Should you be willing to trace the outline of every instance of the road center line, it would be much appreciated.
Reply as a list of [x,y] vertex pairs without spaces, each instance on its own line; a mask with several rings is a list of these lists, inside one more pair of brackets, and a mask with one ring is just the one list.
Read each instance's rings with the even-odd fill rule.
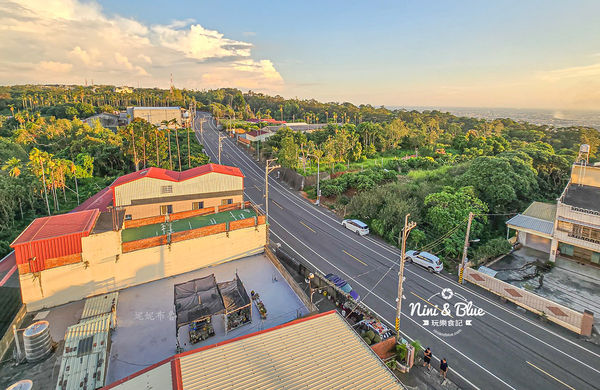
[[532,363],[528,361],[525,362],[546,375],[551,378],[568,388],[572,390],[575,390],[575,388],[569,385],[555,377],[550,374],[542,369],[538,367]]
[[302,221],[300,221],[300,225],[301,224],[311,231],[316,234],[316,231],[314,230]]
[[[423,301],[433,307],[441,313],[441,311],[438,307],[427,300],[421,297],[415,293],[411,291],[411,293],[419,299]],[[450,317],[453,318],[454,318],[453,316],[449,314]]]
[[351,257],[365,266],[369,266],[368,265],[359,259],[349,253],[345,250],[343,250],[344,253]]

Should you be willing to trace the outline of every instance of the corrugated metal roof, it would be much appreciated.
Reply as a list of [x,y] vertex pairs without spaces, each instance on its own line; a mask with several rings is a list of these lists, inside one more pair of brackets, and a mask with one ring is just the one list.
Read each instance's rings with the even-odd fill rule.
[[88,298],[85,300],[83,312],[81,316],[80,322],[89,321],[94,320],[98,315],[111,314],[111,327],[115,329],[116,323],[116,309],[118,297],[118,292],[114,292],[94,297]]
[[112,187],[110,186],[105,187],[105,188],[86,200],[71,211],[71,213],[86,210],[95,209],[99,209],[100,213],[106,211],[108,207],[112,204],[113,199],[112,194]]
[[204,389],[350,389],[403,389],[402,385],[371,349],[337,312],[333,311],[294,321],[269,329],[178,355],[170,359],[171,364],[160,362],[153,368],[144,370],[108,387],[121,390],[136,389],[143,384],[152,388],[173,388],[172,384],[166,386],[167,365],[181,374],[176,379],[181,381],[183,390]]
[[348,389],[402,389],[401,384],[357,333],[353,331],[341,316],[334,311],[323,315],[317,316],[238,339],[228,343],[191,353],[180,358],[181,379],[184,390],[203,389],[293,389],[297,388]]
[[543,234],[551,236],[553,233],[554,223],[552,222],[519,214],[507,221],[506,224],[510,227],[518,229],[519,228],[527,229],[542,233]]
[[91,230],[99,214],[99,210],[86,210],[78,212],[44,217],[35,219],[13,242],[11,246],[15,246],[26,243],[54,238],[79,233],[89,233]]
[[212,172],[236,176],[243,177],[244,176],[239,168],[228,166],[210,163],[181,172],[173,171],[161,168],[153,167],[148,168],[127,174],[116,179],[111,185],[112,188],[126,183],[146,177],[177,182],[186,180]]
[[94,390],[104,386],[108,355],[108,348],[111,318],[111,314],[104,314],[69,327],[66,333],[63,353],[56,390]]
[[521,214],[526,216],[540,219],[553,222],[556,216],[557,203],[552,204],[540,202],[534,202]]

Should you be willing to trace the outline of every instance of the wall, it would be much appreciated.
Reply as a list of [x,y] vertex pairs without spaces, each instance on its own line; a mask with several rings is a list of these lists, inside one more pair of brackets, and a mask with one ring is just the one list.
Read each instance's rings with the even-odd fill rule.
[[220,197],[206,198],[199,194],[198,198],[193,200],[173,201],[166,201],[157,203],[127,206],[125,209],[125,215],[131,215],[133,220],[159,215],[160,213],[160,206],[169,204],[173,206],[173,213],[182,212],[192,210],[192,202],[204,201],[204,208],[220,206],[222,199],[233,199],[233,203],[240,203],[243,199],[243,195],[236,195]]
[[133,251],[121,254],[120,233],[111,231],[92,235],[83,239],[82,246],[84,250],[83,262],[42,271],[36,279],[33,274],[20,275],[23,302],[27,304],[27,310],[32,311],[82,299],[88,296],[105,293],[187,272],[208,266],[263,252],[266,241],[266,226],[262,220],[262,225],[248,227],[183,241]]
[[18,329],[22,324],[24,319],[27,312],[25,305],[22,305],[20,309],[15,316],[12,322],[1,339],[0,340],[0,359],[1,361],[4,355],[10,348],[14,340],[13,325],[15,325]]
[[530,292],[507,283],[488,275],[467,267],[464,272],[464,278],[471,283],[475,284],[514,303],[528,310],[540,315],[544,315],[551,321],[576,333],[587,336],[591,335],[591,326],[588,325],[584,314],[561,305]]
[[571,182],[574,184],[581,184],[596,187],[600,187],[600,167],[589,166],[573,165],[571,175]]
[[[179,182],[158,179],[146,177],[136,180],[114,187],[115,204],[117,207],[131,205],[133,200],[140,199],[146,199],[208,193],[243,190],[243,177],[212,172],[200,176]],[[164,194],[161,192],[163,186],[172,186],[172,192]]]

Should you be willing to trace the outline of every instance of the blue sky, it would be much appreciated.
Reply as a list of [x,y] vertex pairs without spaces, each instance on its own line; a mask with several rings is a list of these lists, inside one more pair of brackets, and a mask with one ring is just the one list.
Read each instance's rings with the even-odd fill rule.
[[[96,3],[67,0],[68,6],[93,8],[96,15],[111,24],[115,20],[127,20],[117,28],[133,23],[140,24],[134,34],[152,40],[152,47],[140,46],[137,51],[152,61],[134,60],[125,48],[108,46],[122,54],[115,64],[124,64],[129,73],[121,74],[122,82],[149,86],[153,82],[160,86],[168,82],[167,68],[174,73],[175,84],[180,87],[211,88],[219,84],[280,94],[287,97],[314,97],[320,100],[347,101],[377,105],[470,106],[541,108],[600,109],[600,2],[596,1],[345,1],[277,1],[173,1],[169,2],[100,0]],[[181,60],[158,64],[159,48],[177,51],[175,33],[190,41],[207,31],[213,35],[211,43],[199,38],[195,47],[182,49]],[[79,70],[105,82],[111,77],[104,72],[83,68],[76,62],[39,58],[50,69]],[[64,47],[72,55],[76,44],[86,53],[94,50],[73,42]],[[119,73],[115,65],[114,83],[119,83]],[[228,54],[231,45],[243,50]],[[4,79],[0,62],[0,82]],[[202,26],[199,33],[193,26]]]

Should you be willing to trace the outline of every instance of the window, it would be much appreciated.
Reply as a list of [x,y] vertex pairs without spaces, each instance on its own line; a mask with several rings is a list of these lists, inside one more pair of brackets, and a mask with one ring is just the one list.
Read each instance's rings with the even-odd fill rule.
[[233,203],[233,199],[231,198],[227,199],[222,199],[221,205],[229,205]]
[[198,202],[192,202],[192,210],[204,209],[204,202],[202,201]]
[[132,215],[130,214],[126,214],[124,218],[126,220],[132,220]]
[[562,255],[573,256],[574,252],[574,248],[572,245],[561,243],[559,243],[559,249]]
[[160,214],[163,215],[169,214],[173,213],[173,210],[172,205],[161,205],[160,208]]
[[167,185],[169,186],[162,186],[161,189],[161,193],[164,194],[171,193],[173,192],[173,188],[172,185]]

